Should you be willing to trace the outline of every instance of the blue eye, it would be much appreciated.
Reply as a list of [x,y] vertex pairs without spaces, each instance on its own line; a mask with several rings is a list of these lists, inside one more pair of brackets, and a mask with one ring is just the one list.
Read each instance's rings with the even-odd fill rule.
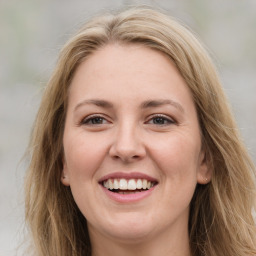
[[157,116],[153,116],[148,122],[150,124],[152,124],[162,126],[173,124],[176,122],[174,120],[163,115],[155,115]]
[[90,116],[82,120],[82,124],[89,125],[99,125],[107,123],[107,120],[104,118],[100,116]]

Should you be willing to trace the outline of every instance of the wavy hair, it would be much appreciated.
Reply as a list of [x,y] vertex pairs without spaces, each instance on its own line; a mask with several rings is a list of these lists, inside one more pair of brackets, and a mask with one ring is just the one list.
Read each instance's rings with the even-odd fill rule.
[[89,56],[100,48],[112,43],[127,44],[140,44],[163,53],[175,64],[190,90],[195,104],[200,122],[203,148],[205,148],[208,167],[212,169],[212,178],[210,183],[206,185],[197,185],[190,207],[189,227],[191,255],[196,256],[243,256],[256,255],[256,229],[252,214],[255,204],[255,168],[241,139],[214,66],[210,58],[202,45],[190,31],[178,22],[162,13],[147,7],[139,7],[126,10],[113,14],[104,15],[93,19],[86,23],[76,35],[71,38],[62,50],[54,72],[44,92],[39,110],[34,125],[29,147],[30,161],[25,183],[26,203],[26,216],[33,243],[34,255],[43,256],[48,255],[75,256],[90,255],[91,250],[86,221],[74,201],[69,187],[63,186],[60,180],[63,166],[63,133],[67,106],[69,86],[78,67]]

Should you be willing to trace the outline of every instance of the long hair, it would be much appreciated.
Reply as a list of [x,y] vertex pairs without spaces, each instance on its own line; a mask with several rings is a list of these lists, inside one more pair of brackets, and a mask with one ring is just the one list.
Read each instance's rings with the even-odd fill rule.
[[221,255],[230,256],[243,256],[256,255],[256,229],[252,215],[252,211],[255,206],[255,168],[242,142],[236,125],[231,113],[216,71],[207,53],[197,39],[189,30],[173,19],[153,9],[141,7],[129,9],[115,14],[109,14],[95,18],[85,24],[82,28],[63,48],[54,72],[45,90],[35,123],[29,147],[30,163],[27,174],[25,187],[26,197],[26,219],[29,225],[33,240],[34,254],[41,256],[50,255],[73,256],[90,255],[90,242],[85,219],[75,203],[69,187],[63,186],[60,180],[63,166],[63,133],[68,100],[68,92],[70,84],[78,66],[89,56],[102,47],[111,43],[128,44],[140,44],[163,53],[175,64],[191,92],[197,111],[201,129],[202,143],[206,153],[206,161],[212,172],[212,178],[210,183],[206,185],[197,185],[190,207],[189,228],[191,254],[195,256],[217,256]]

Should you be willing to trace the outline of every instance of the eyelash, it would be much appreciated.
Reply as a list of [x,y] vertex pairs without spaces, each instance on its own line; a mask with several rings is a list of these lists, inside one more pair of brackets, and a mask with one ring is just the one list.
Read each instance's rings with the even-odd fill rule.
[[[82,120],[80,123],[82,125],[89,125],[93,126],[100,125],[104,124],[105,120],[107,123],[108,121],[105,117],[101,115],[95,114],[96,115],[91,115],[83,119]],[[150,117],[146,122],[146,124],[150,123],[150,121],[153,121],[159,119],[161,119],[157,121],[159,122],[160,120],[165,123],[152,123],[153,125],[162,126],[166,126],[177,123],[172,118],[165,116],[167,115],[160,114],[156,114],[151,116]],[[95,121],[96,121],[96,123],[92,123]],[[100,124],[99,122],[100,120]]]
[[149,122],[157,119],[161,119],[163,122],[167,122],[168,123],[159,124],[153,123],[153,125],[162,126],[167,126],[172,124],[176,124],[176,120],[175,122],[172,118],[165,116],[167,115],[160,114],[156,114],[152,116],[151,116],[146,123],[150,123]]
[[106,118],[100,115],[96,114],[95,115],[91,115],[83,119],[82,120],[80,124],[83,125],[100,125],[104,123],[100,122],[102,123],[97,123],[97,120],[96,123],[93,123],[93,119],[95,121],[97,119],[99,119],[104,122],[105,121],[107,121],[108,122]]

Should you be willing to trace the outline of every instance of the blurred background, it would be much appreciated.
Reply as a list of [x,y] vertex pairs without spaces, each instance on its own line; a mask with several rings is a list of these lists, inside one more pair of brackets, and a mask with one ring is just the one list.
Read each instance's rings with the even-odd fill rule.
[[227,95],[230,101],[241,132],[248,149],[256,164],[256,48],[256,0],[250,0],[165,0],[153,1],[103,0],[77,0],[73,1],[63,0],[0,0],[0,256],[22,255],[23,248],[18,246],[23,241],[24,233],[24,202],[23,185],[25,170],[27,166],[26,160],[22,160],[28,141],[33,122],[41,97],[41,92],[47,81],[55,64],[59,51],[68,38],[78,29],[85,20],[99,13],[129,5],[144,4],[160,7],[176,18],[192,28],[205,44],[210,52],[219,71]]

